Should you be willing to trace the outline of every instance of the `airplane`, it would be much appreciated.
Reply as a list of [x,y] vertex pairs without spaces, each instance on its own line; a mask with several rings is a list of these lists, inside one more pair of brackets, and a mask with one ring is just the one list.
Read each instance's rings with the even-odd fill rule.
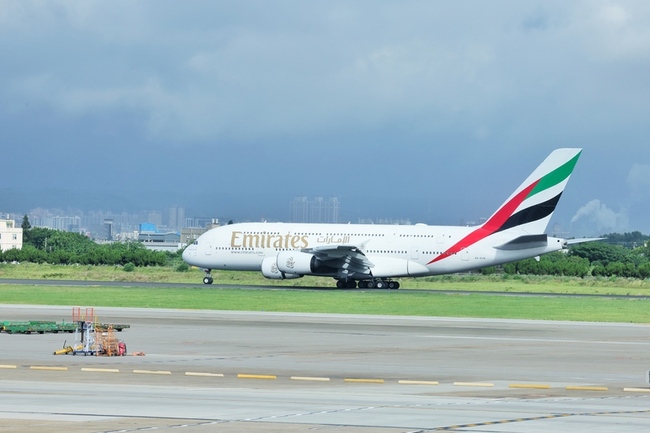
[[464,272],[534,257],[566,248],[570,244],[589,240],[568,240],[549,236],[544,233],[582,150],[578,148],[555,149],[483,224],[472,226],[397,225],[259,222],[231,224],[214,228],[201,235],[183,251],[182,258],[187,264],[203,269],[205,273],[203,284],[213,284],[212,270],[260,271],[264,277],[274,280],[296,279],[305,276],[326,276],[335,279],[337,288],[381,288],[398,289],[401,285],[395,278],[428,276]]

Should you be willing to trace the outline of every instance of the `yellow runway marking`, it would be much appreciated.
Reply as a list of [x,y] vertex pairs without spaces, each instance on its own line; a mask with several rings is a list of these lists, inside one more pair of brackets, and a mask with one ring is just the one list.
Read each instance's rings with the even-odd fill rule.
[[114,369],[96,368],[81,368],[81,371],[88,372],[96,372],[115,373],[119,373],[119,369]]
[[266,375],[246,374],[239,374],[238,373],[237,378],[244,379],[254,379],[269,380],[273,380],[277,379],[277,376],[273,375]]
[[408,380],[399,380],[398,382],[399,384],[412,385],[439,385],[439,382],[435,381],[428,381]]
[[623,391],[626,392],[635,392],[646,393],[650,393],[650,388],[624,388]]
[[66,367],[62,367],[42,366],[30,366],[30,369],[33,370],[39,370],[58,371],[68,371],[68,368]]
[[224,377],[224,374],[216,373],[212,373],[194,372],[186,372],[185,375],[188,376],[208,377]]
[[478,382],[454,382],[454,386],[458,386],[477,387],[494,387],[494,384],[490,383]]
[[345,381],[343,382],[359,383],[368,383],[383,384],[385,380],[381,379],[373,379],[353,378],[347,378],[343,380]]
[[329,378],[321,377],[307,377],[293,376],[289,379],[293,380],[302,381],[312,381],[325,382],[329,382],[330,380]]
[[134,375],[135,374],[144,374],[163,375],[172,375],[171,371],[150,370],[133,370]]
[[551,387],[550,385],[544,384],[511,384],[510,383],[509,388],[526,389],[550,389]]
[[587,386],[568,386],[567,385],[566,390],[577,391],[608,391],[608,387]]

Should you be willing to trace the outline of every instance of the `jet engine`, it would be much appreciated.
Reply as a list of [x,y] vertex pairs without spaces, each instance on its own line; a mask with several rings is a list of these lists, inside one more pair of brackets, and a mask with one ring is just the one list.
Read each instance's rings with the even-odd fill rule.
[[263,259],[261,266],[261,271],[264,277],[268,279],[294,279],[301,278],[303,275],[292,273],[285,273],[278,269],[276,257],[267,257]]
[[313,274],[318,265],[318,259],[313,254],[296,251],[282,251],[277,256],[277,266],[280,271],[289,274],[298,274],[302,275],[309,274]]

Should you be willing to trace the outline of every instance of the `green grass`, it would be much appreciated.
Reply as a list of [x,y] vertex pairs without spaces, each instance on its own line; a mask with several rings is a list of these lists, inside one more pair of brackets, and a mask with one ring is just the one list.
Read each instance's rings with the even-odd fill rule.
[[[615,278],[583,278],[542,276],[496,275],[484,276],[476,274],[466,274],[432,277],[400,279],[403,289],[424,289],[508,292],[543,293],[633,295],[641,296],[650,295],[650,280]],[[196,268],[187,272],[177,272],[173,267],[157,267],[137,268],[132,272],[126,272],[119,266],[67,266],[24,264],[0,264],[0,278],[13,279],[36,279],[59,280],[147,282],[200,283],[204,273]],[[258,272],[214,271],[213,276],[216,284],[247,285],[260,285],[280,287],[292,286],[307,287],[335,287],[333,278],[315,277],[307,277],[295,280],[277,281],[266,279]]]
[[319,291],[315,292],[280,289],[258,290],[220,289],[211,287],[173,288],[44,286],[37,285],[0,285],[0,299],[7,304],[28,304],[51,305],[196,309],[219,310],[360,314],[498,318],[583,321],[650,323],[650,301],[644,300],[542,296],[506,296],[475,294],[470,295],[390,291],[376,292]]
[[[0,303],[108,307],[126,307],[326,313],[498,318],[643,323],[650,323],[650,300],[552,296],[557,293],[584,294],[650,295],[650,283],[642,280],[516,276],[494,276],[464,275],[402,280],[402,288],[446,290],[452,294],[417,291],[298,291],[283,288],[295,285],[332,287],[334,281],[329,278],[307,278],[282,282],[275,282],[264,279],[258,272],[213,272],[216,284],[249,285],[272,285],[276,288],[265,290],[223,289],[213,286],[194,286],[183,288],[110,287],[86,287],[0,284]],[[66,280],[200,283],[203,273],[197,270],[177,272],[172,268],[138,268],[133,272],[126,272],[119,267],[56,266],[27,264],[13,265],[0,265],[0,278]],[[536,292],[546,294],[538,296],[502,296],[477,293],[472,294],[452,293],[461,290],[507,292]]]

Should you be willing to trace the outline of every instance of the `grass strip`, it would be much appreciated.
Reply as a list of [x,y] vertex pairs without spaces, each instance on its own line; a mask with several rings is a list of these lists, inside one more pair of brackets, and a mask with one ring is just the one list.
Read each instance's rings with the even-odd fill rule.
[[[449,291],[469,291],[578,294],[623,295],[650,296],[650,280],[631,279],[612,277],[608,278],[592,277],[581,278],[571,277],[497,274],[491,275],[467,274],[457,274],[432,277],[399,279],[403,289],[433,289]],[[127,272],[120,266],[70,266],[26,263],[20,264],[0,264],[0,278],[9,279],[32,279],[94,281],[106,281],[201,284],[203,272],[195,268],[187,272],[178,272],[172,267],[155,267],[137,268],[132,272]],[[332,278],[320,277],[308,277],[287,281],[267,280],[258,272],[222,271],[213,271],[215,284],[272,286],[280,288],[288,286],[311,287],[335,287],[335,282]]]
[[225,289],[211,287],[167,288],[131,287],[85,287],[63,286],[19,285],[5,284],[0,286],[0,302],[5,304],[76,305],[99,307],[130,307],[285,312],[358,314],[377,315],[397,315],[518,319],[645,323],[650,322],[650,301],[642,299],[618,299],[545,296],[505,296],[477,294],[449,294],[393,291],[375,292],[318,291],[314,292],[278,289],[260,290]]

